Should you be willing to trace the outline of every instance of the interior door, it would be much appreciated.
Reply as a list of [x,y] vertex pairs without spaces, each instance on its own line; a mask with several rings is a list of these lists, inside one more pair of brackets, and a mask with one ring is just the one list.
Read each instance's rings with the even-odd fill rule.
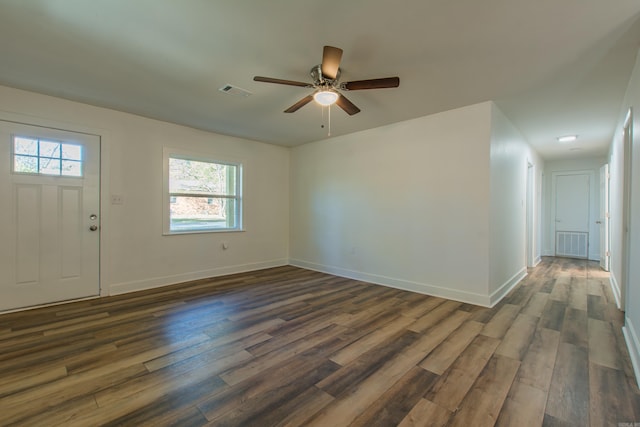
[[576,174],[557,175],[555,189],[556,193],[555,208],[555,234],[556,241],[555,250],[556,256],[566,256],[580,258],[588,258],[589,232],[589,212],[590,174]]
[[556,231],[563,231],[588,232],[589,228],[589,174],[572,174],[570,175],[558,175],[556,179]]
[[599,218],[598,222],[600,231],[600,266],[604,271],[609,271],[609,193],[609,178],[608,165],[605,165],[600,168],[600,195]]
[[9,310],[99,295],[99,193],[100,140],[97,136],[0,121],[0,198],[3,202],[0,209],[0,311]]

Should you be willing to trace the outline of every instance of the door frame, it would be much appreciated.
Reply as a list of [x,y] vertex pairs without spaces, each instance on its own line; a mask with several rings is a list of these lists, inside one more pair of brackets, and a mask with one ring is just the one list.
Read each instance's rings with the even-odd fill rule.
[[[41,127],[95,136],[99,139],[99,207],[100,229],[98,265],[99,270],[98,279],[99,295],[82,299],[93,299],[110,295],[110,289],[105,285],[108,281],[108,274],[102,266],[108,265],[108,241],[104,236],[109,232],[109,209],[105,209],[109,202],[110,184],[109,178],[110,174],[109,164],[111,132],[107,129],[75,123],[71,123],[43,117],[4,111],[0,110],[0,120],[21,125]],[[40,307],[61,304],[69,301],[65,301],[25,308],[29,309]],[[5,311],[4,313],[15,311],[24,311],[25,307],[20,309]]]
[[[597,222],[599,223],[600,233],[600,267],[605,271],[610,272],[610,187],[610,179],[609,164],[607,163],[600,167],[599,194],[599,213]],[[602,208],[604,204],[604,212],[602,215]],[[604,259],[604,267],[602,264]],[[604,178],[604,183],[602,182]]]
[[535,225],[536,220],[535,215],[535,165],[529,160],[527,160],[526,179],[526,220],[526,236],[525,240],[526,244],[526,248],[525,252],[526,256],[526,267],[535,267],[536,263],[536,252]]
[[631,200],[632,170],[633,138],[633,110],[629,107],[623,125],[623,159],[622,212],[621,218],[622,236],[622,241],[620,291],[620,306],[625,312],[627,308],[626,303],[629,285],[630,255]]

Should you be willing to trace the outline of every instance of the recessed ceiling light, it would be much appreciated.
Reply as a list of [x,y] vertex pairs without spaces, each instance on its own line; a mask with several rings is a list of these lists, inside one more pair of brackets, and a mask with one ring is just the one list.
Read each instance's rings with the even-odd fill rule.
[[568,142],[572,142],[576,140],[577,139],[577,135],[567,135],[565,136],[557,137],[557,141],[563,143]]

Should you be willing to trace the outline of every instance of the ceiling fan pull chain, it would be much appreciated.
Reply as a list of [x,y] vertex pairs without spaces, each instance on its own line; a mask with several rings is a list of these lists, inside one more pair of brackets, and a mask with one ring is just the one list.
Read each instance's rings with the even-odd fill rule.
[[332,136],[331,135],[331,105],[330,105],[326,108],[328,108],[328,137]]

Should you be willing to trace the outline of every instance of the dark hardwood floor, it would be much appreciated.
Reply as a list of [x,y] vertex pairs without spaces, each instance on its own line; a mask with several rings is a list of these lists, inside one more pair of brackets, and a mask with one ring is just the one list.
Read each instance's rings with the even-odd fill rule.
[[621,331],[623,314],[615,308],[607,274],[588,261],[547,258],[495,308],[488,309],[290,267],[284,267],[200,281],[145,292],[0,315],[0,425],[36,426],[161,425],[196,426],[493,426],[613,426],[640,423],[640,396]]

